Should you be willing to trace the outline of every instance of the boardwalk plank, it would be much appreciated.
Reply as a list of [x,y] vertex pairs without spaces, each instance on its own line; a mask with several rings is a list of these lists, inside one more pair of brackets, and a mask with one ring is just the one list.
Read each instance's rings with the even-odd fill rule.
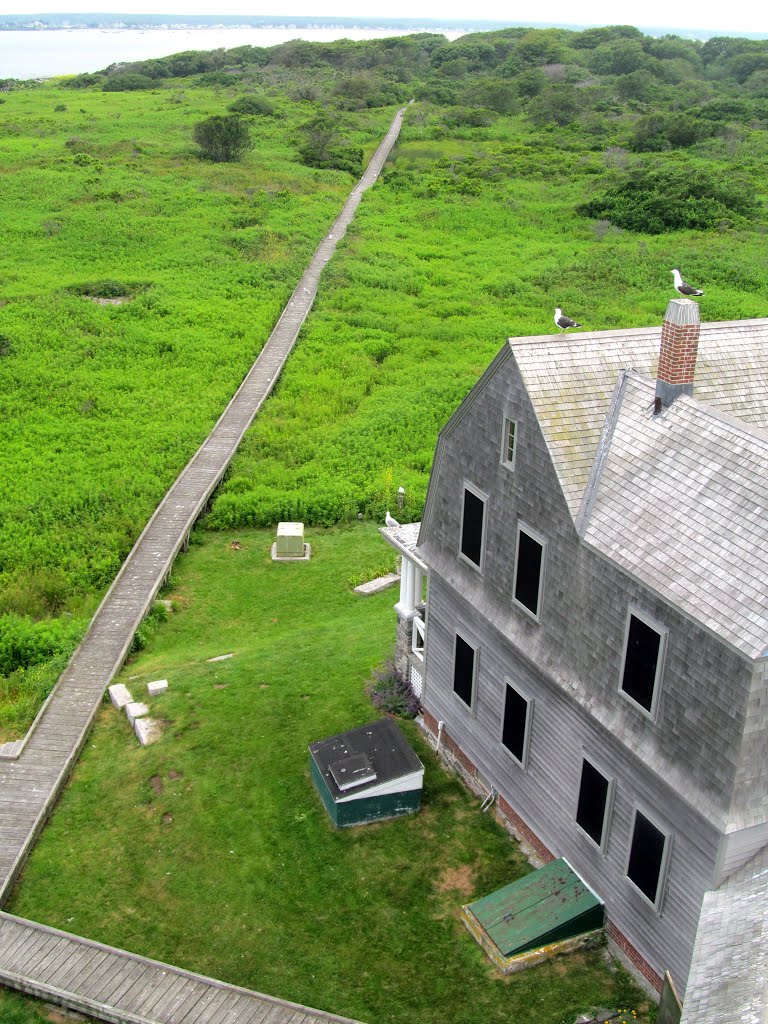
[[196,1006],[192,1007],[180,1024],[206,1024],[217,1008],[232,998],[232,992],[222,988],[207,986],[206,990]]
[[[0,908],[5,904],[26,858],[71,771],[102,703],[104,691],[122,665],[136,629],[167,576],[175,558],[187,541],[192,526],[222,478],[244,434],[273,389],[313,303],[321,273],[352,220],[364,190],[375,181],[398,134],[403,114],[401,110],[366,170],[348,198],[327,236],[321,241],[260,354],[209,435],[176,480],[148,522],[93,617],[85,637],[65,669],[21,748],[4,748],[6,756],[17,754],[16,760],[0,759]],[[242,1015],[247,1024],[298,1024],[297,1008],[244,994],[242,990],[187,977],[180,983],[175,971],[0,913],[0,975],[13,984],[46,995],[46,987],[67,988],[62,998],[89,1010],[88,1000],[108,998],[116,1013],[132,1014],[131,1006],[169,1010],[165,1024],[228,1024]]]

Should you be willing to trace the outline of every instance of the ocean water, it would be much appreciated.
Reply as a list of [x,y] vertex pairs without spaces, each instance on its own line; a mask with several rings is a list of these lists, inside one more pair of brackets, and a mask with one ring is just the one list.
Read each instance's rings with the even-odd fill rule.
[[[11,32],[0,30],[0,78],[30,79],[97,71],[117,62],[129,62],[160,57],[187,50],[206,50],[247,45],[269,47],[294,39],[325,42],[345,38],[356,40],[379,38],[410,34],[402,30],[366,28],[355,29],[337,28],[223,28],[134,30],[130,29],[78,29]],[[454,29],[430,29],[452,39],[458,38],[462,33]],[[411,32],[426,31],[412,28]]]

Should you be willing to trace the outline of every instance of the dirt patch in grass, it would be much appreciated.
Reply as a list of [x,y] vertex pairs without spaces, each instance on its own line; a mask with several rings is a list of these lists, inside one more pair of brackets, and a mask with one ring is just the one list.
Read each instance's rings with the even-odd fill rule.
[[119,305],[133,301],[133,296],[127,295],[123,295],[121,296],[110,297],[88,296],[84,296],[96,304],[104,306],[113,305]]
[[169,779],[174,780],[178,779],[183,778],[183,773],[178,771],[174,769],[170,769],[168,773]]
[[454,868],[445,868],[435,881],[434,886],[437,892],[442,894],[450,892],[456,893],[464,900],[469,900],[474,891],[475,868],[471,865],[467,864]]
[[164,785],[163,781],[161,777],[156,775],[149,779],[149,784],[155,794],[160,795],[164,789]]

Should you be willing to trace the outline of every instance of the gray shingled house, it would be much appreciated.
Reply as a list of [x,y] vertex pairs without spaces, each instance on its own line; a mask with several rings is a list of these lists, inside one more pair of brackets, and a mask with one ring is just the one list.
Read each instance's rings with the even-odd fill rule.
[[768,320],[699,324],[699,307],[684,298],[669,303],[663,328],[510,339],[439,435],[423,522],[381,531],[404,557],[398,619],[398,659],[420,691],[426,728],[478,791],[493,792],[497,811],[544,861],[563,856],[605,903],[609,938],[656,990],[668,970],[681,997],[691,976],[684,1021],[757,1020],[733,1009],[763,1004],[768,933],[766,890],[768,823]]

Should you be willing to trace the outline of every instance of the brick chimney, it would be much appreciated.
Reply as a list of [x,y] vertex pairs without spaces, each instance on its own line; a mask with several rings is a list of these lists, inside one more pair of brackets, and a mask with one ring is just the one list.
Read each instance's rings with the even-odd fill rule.
[[657,408],[670,406],[681,394],[692,395],[693,390],[700,326],[699,304],[689,299],[678,298],[670,301],[666,311],[662,329],[656,388]]

